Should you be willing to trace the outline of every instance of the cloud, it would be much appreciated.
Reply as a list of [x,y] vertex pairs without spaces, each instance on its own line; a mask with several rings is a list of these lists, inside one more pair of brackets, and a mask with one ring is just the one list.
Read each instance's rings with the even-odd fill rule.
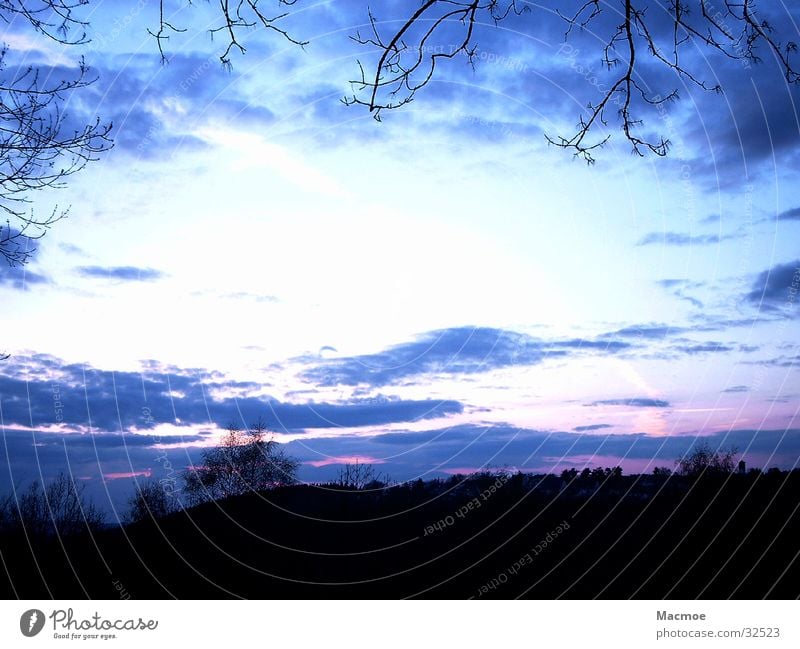
[[768,359],[753,361],[743,361],[743,363],[748,364],[760,365],[772,367],[789,368],[793,368],[800,367],[800,355],[788,356],[785,355]]
[[[717,190],[719,183],[742,189],[742,178],[757,179],[761,173],[772,174],[780,170],[789,173],[797,169],[800,132],[797,117],[798,90],[795,84],[787,83],[785,75],[775,56],[762,45],[760,61],[743,65],[741,61],[730,61],[706,49],[708,65],[706,76],[720,83],[726,101],[720,101],[719,95],[689,86],[683,96],[695,104],[694,109],[687,113],[686,123],[679,127],[686,143],[697,143],[693,159],[679,161],[694,174],[703,175]],[[775,25],[791,25],[797,18],[796,10],[774,3],[761,7],[761,17]]]
[[317,468],[332,465],[357,464],[381,464],[385,463],[385,460],[368,456],[350,455],[352,456],[336,456],[330,457],[320,460],[312,460],[306,461],[306,463]]
[[649,339],[662,339],[682,333],[686,331],[685,327],[654,323],[630,325],[620,329],[602,335],[610,338],[617,337]]
[[704,283],[685,279],[663,279],[656,282],[657,284],[678,298],[689,303],[696,308],[703,308],[703,302],[693,296],[686,294],[686,290],[704,287]]
[[463,404],[452,400],[407,400],[390,397],[335,403],[307,401],[302,403],[280,401],[263,394],[263,386],[250,382],[227,381],[206,370],[191,370],[176,368],[156,368],[138,372],[118,372],[102,371],[86,365],[66,364],[51,356],[36,355],[31,357],[14,357],[0,366],[0,385],[4,422],[8,426],[45,428],[55,426],[78,431],[111,432],[156,430],[161,425],[224,427],[230,424],[247,426],[260,419],[271,429],[278,432],[297,432],[309,429],[328,429],[340,427],[374,426],[444,417],[463,412]]
[[267,425],[273,430],[290,431],[313,428],[329,428],[385,425],[390,423],[414,421],[442,417],[463,412],[463,406],[459,402],[451,400],[403,400],[376,402],[368,399],[363,403],[337,404],[308,402],[304,404],[292,404],[272,402],[263,405],[267,411],[262,417]]
[[798,309],[798,292],[800,288],[800,259],[784,264],[778,264],[760,273],[754,282],[751,291],[745,295],[745,299],[762,310],[776,311],[793,307],[796,313]]
[[[722,317],[704,312],[699,312],[688,316],[692,326],[675,325],[663,323],[652,323],[632,324],[600,335],[599,338],[612,340],[618,338],[646,341],[647,340],[668,340],[684,334],[694,334],[698,332],[726,332],[731,329],[743,327],[750,329],[760,322],[770,322],[771,319],[760,317],[734,319]],[[685,342],[685,339],[679,339],[675,342]]]
[[718,342],[710,342],[706,343],[701,343],[690,345],[676,346],[675,350],[690,355],[702,353],[725,352],[729,352],[734,351],[734,347]]
[[641,407],[646,407],[665,408],[670,406],[669,402],[663,400],[648,398],[631,398],[629,399],[611,399],[595,401],[587,405],[596,406],[618,406]]
[[9,266],[4,260],[0,259],[0,287],[23,291],[28,291],[33,286],[51,284],[51,280],[44,275],[35,272],[29,269],[26,265],[18,266]]
[[140,159],[156,159],[171,156],[178,150],[199,150],[207,146],[190,132],[197,124],[210,118],[235,119],[238,124],[251,125],[256,121],[263,124],[273,120],[270,111],[241,96],[215,54],[202,55],[171,53],[169,65],[163,65],[157,50],[145,53],[101,56],[99,52],[89,54],[89,60],[100,79],[87,88],[85,103],[103,116],[103,120],[114,123],[115,154],[128,153]]
[[[691,434],[653,435],[643,433],[586,435],[581,432],[564,432],[517,428],[504,424],[489,427],[466,424],[448,428],[441,428],[419,431],[395,431],[370,437],[343,435],[336,438],[320,438],[291,442],[287,446],[287,451],[307,462],[345,456],[365,456],[379,460],[382,472],[401,480],[439,475],[455,468],[467,466],[476,467],[504,466],[539,472],[560,471],[566,464],[598,466],[607,466],[617,464],[648,467],[647,472],[656,466],[671,466],[697,443],[705,440],[714,448],[736,447],[750,466],[761,466],[766,462],[791,466],[800,452],[800,429],[772,430],[754,430],[736,429],[705,436]],[[308,470],[309,480],[324,475],[322,465],[319,471]]]
[[675,288],[679,287],[686,288],[697,288],[703,286],[702,282],[691,280],[684,278],[667,278],[656,281],[657,284],[665,288]]
[[[132,482],[117,480],[117,486],[104,484],[104,475],[120,478],[127,474],[151,474],[155,479],[174,480],[177,488],[181,486],[180,473],[186,467],[199,461],[202,450],[199,446],[163,450],[153,447],[153,443],[175,441],[175,438],[164,438],[135,434],[71,434],[45,433],[15,430],[6,426],[0,451],[0,494],[5,494],[42,476],[46,482],[67,469],[73,478],[86,484],[95,503],[107,506],[114,503],[124,511],[132,488]],[[190,445],[203,439],[196,435],[188,434],[180,438]]]
[[[0,256],[0,287],[23,291],[27,291],[32,286],[39,284],[51,284],[51,279],[30,269],[41,242],[41,237],[30,237],[15,227],[0,223],[0,248],[4,254]],[[3,255],[7,255],[14,261],[13,265]]]
[[574,427],[572,431],[580,432],[591,431],[603,429],[608,428],[612,428],[612,426],[608,424],[593,424],[591,425],[585,425]]
[[61,250],[67,254],[72,255],[84,256],[86,253],[79,247],[75,245],[63,242],[60,242],[58,245]]
[[535,365],[549,358],[562,357],[585,350],[615,353],[630,348],[632,344],[622,341],[573,339],[546,341],[508,330],[476,327],[458,327],[425,333],[413,341],[392,346],[378,353],[319,361],[317,357],[310,359],[317,364],[301,373],[301,377],[322,386],[369,384],[373,386],[383,386],[429,374],[473,374],[511,367]]
[[703,302],[697,299],[690,296],[687,296],[676,293],[676,296],[680,299],[689,303],[693,306],[697,308],[703,308],[704,306]]
[[95,266],[82,266],[74,268],[76,272],[83,277],[101,279],[108,279],[131,282],[142,281],[152,281],[160,279],[165,275],[160,271],[149,268],[141,268],[130,266],[109,267]]
[[227,299],[249,301],[261,303],[276,303],[281,300],[276,296],[267,294],[259,294],[242,291],[232,292],[222,294],[220,297]]
[[739,385],[735,386],[732,386],[723,390],[722,393],[737,393],[750,392],[750,387],[743,385]]
[[639,240],[636,245],[641,246],[656,244],[674,246],[692,246],[717,244],[723,241],[739,238],[742,235],[736,234],[719,235],[715,234],[693,235],[683,233],[673,232],[650,232]]
[[785,220],[800,220],[800,207],[796,207],[785,211],[781,213],[777,216],[777,219],[782,221]]

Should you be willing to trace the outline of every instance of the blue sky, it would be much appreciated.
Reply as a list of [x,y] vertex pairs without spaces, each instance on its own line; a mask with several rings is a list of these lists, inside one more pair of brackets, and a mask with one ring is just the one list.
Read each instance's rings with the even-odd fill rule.
[[[298,2],[284,24],[310,44],[302,50],[257,29],[242,39],[247,49],[227,71],[217,61],[224,44],[203,31],[215,21],[212,5],[186,8],[174,20],[190,29],[170,38],[165,66],[145,28],[154,26],[156,3],[91,3],[90,46],[65,50],[12,23],[5,36],[14,64],[33,63],[64,75],[80,50],[100,79],[68,104],[71,115],[113,121],[116,147],[61,189],[35,196],[36,211],[71,205],[69,216],[38,242],[34,260],[23,269],[0,268],[4,348],[13,356],[0,365],[4,486],[63,469],[117,494],[131,488],[131,475],[159,477],[165,451],[176,468],[188,465],[229,423],[246,424],[260,417],[302,462],[301,478],[314,481],[334,474],[343,461],[370,461],[398,480],[498,465],[533,471],[622,463],[631,472],[671,465],[699,434],[738,448],[751,465],[794,467],[798,456],[798,309],[800,217],[798,88],[788,86],[769,51],[755,67],[698,50],[689,54],[692,65],[724,89],[721,95],[699,91],[651,66],[643,68],[652,83],[681,89],[681,101],[644,115],[644,128],[672,140],[668,158],[632,156],[613,119],[597,135],[613,134],[591,167],[547,143],[543,134],[568,133],[608,75],[598,63],[597,33],[579,34],[563,47],[563,27],[543,7],[495,26],[480,25],[474,71],[462,57],[449,62],[411,104],[376,121],[362,108],[341,103],[358,71],[375,53],[348,38],[367,23],[365,3]],[[796,36],[798,13],[775,4],[771,18]],[[399,17],[400,3],[387,4],[385,18]]]

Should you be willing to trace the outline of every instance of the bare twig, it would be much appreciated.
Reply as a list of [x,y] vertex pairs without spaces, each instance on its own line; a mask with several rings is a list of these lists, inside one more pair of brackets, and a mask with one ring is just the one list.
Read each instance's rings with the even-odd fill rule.
[[[209,29],[210,35],[224,34],[227,41],[225,49],[219,58],[224,67],[231,67],[231,53],[237,51],[243,55],[246,51],[239,38],[239,32],[260,28],[276,33],[292,44],[304,47],[309,42],[297,39],[277,24],[289,14],[285,12],[269,17],[259,6],[259,0],[218,0],[222,24]],[[163,63],[167,61],[163,46],[163,42],[169,39],[169,34],[183,32],[187,29],[177,27],[165,17],[164,0],[159,0],[159,27],[157,31],[147,30],[156,39]],[[278,5],[293,6],[298,0],[277,0]]]
[[[707,84],[681,54],[687,46],[698,44],[710,47],[726,57],[748,65],[760,62],[758,51],[761,45],[773,52],[789,84],[800,81],[793,59],[798,46],[793,42],[780,43],[767,22],[757,18],[754,0],[723,0],[720,8],[708,0],[665,0],[649,7],[651,11],[661,11],[662,15],[650,17],[645,0],[620,0],[622,11],[606,0],[586,0],[568,15],[557,9],[553,14],[566,24],[565,41],[575,32],[591,28],[601,36],[605,23],[598,19],[611,9],[621,18],[609,34],[602,49],[602,60],[605,70],[613,75],[597,101],[590,101],[579,119],[575,133],[569,136],[544,136],[549,143],[567,149],[591,164],[595,161],[593,153],[610,139],[610,134],[592,141],[589,134],[599,126],[607,126],[611,107],[615,108],[620,129],[636,155],[654,154],[662,157],[668,153],[670,142],[662,137],[651,139],[641,134],[642,121],[635,114],[643,108],[660,106],[678,99],[678,88],[658,92],[650,88],[644,78],[641,53],[645,52],[686,83],[711,92],[721,92],[720,84]],[[477,28],[484,22],[497,23],[512,14],[521,14],[527,9],[510,0],[501,5],[499,0],[425,0],[398,29],[382,34],[375,16],[369,12],[370,35],[353,35],[355,42],[378,50],[377,63],[368,69],[359,61],[359,78],[353,81],[353,95],[343,98],[344,103],[363,105],[379,120],[383,110],[398,108],[414,100],[416,93],[432,80],[438,59],[451,59],[463,53],[470,65],[474,65],[476,49],[474,39]],[[436,36],[461,25],[462,35],[447,53],[432,44]],[[664,13],[668,19],[668,29],[664,30]]]

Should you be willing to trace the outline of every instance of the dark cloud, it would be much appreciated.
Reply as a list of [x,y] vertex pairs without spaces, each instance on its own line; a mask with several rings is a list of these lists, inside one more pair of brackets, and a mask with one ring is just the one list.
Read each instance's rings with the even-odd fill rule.
[[798,292],[800,288],[800,259],[784,264],[778,264],[760,273],[754,282],[751,291],[745,295],[745,299],[754,305],[758,306],[759,310],[776,311],[792,308],[795,315],[800,311]]
[[[682,434],[663,436],[640,433],[587,435],[580,432],[558,432],[516,428],[508,425],[487,427],[466,424],[454,427],[419,431],[400,431],[369,437],[345,435],[332,439],[312,439],[289,443],[286,449],[306,462],[341,456],[363,456],[378,459],[376,468],[396,479],[405,480],[419,476],[430,477],[462,467],[509,467],[525,469],[536,468],[544,472],[565,464],[605,466],[632,461],[639,462],[652,460],[652,466],[672,466],[698,442],[706,441],[714,448],[727,449],[734,446],[750,466],[755,466],[774,453],[769,463],[791,466],[800,452],[800,429],[776,430],[732,430],[705,436]],[[306,468],[306,475],[312,480],[326,473],[335,475],[337,466],[317,469]]]
[[416,421],[460,413],[464,410],[459,402],[451,400],[421,400],[411,401],[405,400],[383,401],[367,400],[363,403],[337,404],[311,402],[303,404],[292,404],[272,402],[265,404],[268,410],[262,417],[270,429],[287,431],[313,428],[327,428],[383,425],[397,422]]
[[676,295],[680,299],[687,302],[693,306],[697,308],[704,308],[704,303],[697,299],[690,296],[682,295]]
[[0,259],[0,287],[23,291],[30,290],[32,286],[51,284],[51,280],[44,275],[35,272],[31,270],[25,265],[10,266],[2,259]]
[[675,232],[651,232],[640,239],[637,243],[638,246],[652,245],[653,244],[675,246],[687,246],[708,245],[717,244],[723,241],[739,238],[739,234],[731,234],[723,235],[713,234],[693,235]]
[[506,442],[523,432],[506,425],[496,426],[481,426],[473,424],[463,424],[448,428],[420,431],[407,431],[391,432],[373,436],[367,440],[377,445],[391,445],[418,446],[427,445],[464,447],[479,442]]
[[687,328],[665,324],[649,323],[647,324],[631,325],[603,335],[606,337],[616,337],[652,339],[662,339],[685,332]]
[[647,398],[631,398],[629,399],[611,399],[595,401],[587,405],[596,406],[618,406],[641,407],[648,407],[665,408],[670,406],[669,402],[663,400]]
[[[198,461],[203,448],[199,444],[212,432],[229,424],[245,427],[260,420],[273,432],[299,432],[309,429],[385,425],[444,417],[464,411],[461,403],[451,400],[403,400],[392,396],[339,403],[312,402],[288,404],[266,396],[247,396],[264,389],[259,383],[222,380],[215,371],[172,368],[152,361],[143,373],[102,371],[86,365],[67,364],[50,355],[15,356],[0,365],[0,397],[4,424],[0,458],[0,494],[43,476],[46,481],[64,470],[87,484],[98,499],[124,505],[131,492],[133,476],[176,479],[184,468]],[[179,425],[174,435],[155,435],[158,424]]]
[[149,268],[141,268],[129,266],[113,267],[91,266],[82,266],[75,269],[77,273],[84,277],[102,279],[109,279],[132,282],[141,281],[153,281],[161,278],[165,275],[160,271]]
[[750,392],[750,387],[743,385],[739,385],[735,386],[732,386],[723,390],[722,393],[737,393]]
[[656,281],[656,283],[664,288],[687,287],[696,288],[702,286],[702,283],[684,278],[667,278]]
[[316,357],[295,359],[316,364],[301,373],[302,378],[323,386],[368,384],[374,386],[384,386],[428,374],[474,374],[503,368],[538,364],[549,358],[562,357],[585,350],[615,353],[630,348],[631,344],[624,341],[571,339],[556,341],[546,341],[508,330],[474,327],[461,327],[428,332],[413,341],[392,346],[378,353],[321,361]]
[[585,349],[600,350],[612,353],[622,351],[630,348],[632,344],[622,341],[609,341],[597,340],[575,339],[568,339],[570,340],[556,341],[548,344],[554,347],[577,350]]
[[[706,70],[703,76],[715,84],[719,83],[725,99],[721,101],[720,96],[689,85],[683,93],[684,103],[692,106],[680,131],[684,140],[695,154],[684,162],[685,173],[708,181],[709,189],[717,190],[720,185],[743,188],[745,178],[749,183],[763,174],[773,175],[779,170],[797,169],[800,134],[797,106],[800,94],[797,84],[788,83],[783,69],[773,52],[762,44],[756,52],[761,59],[757,62],[731,61],[705,47],[703,53],[706,57]],[[798,18],[796,6],[789,7],[786,3],[770,3],[759,6],[759,17],[775,25],[779,40],[791,39],[791,31]]]
[[[204,141],[188,133],[211,116],[222,121],[235,122],[239,128],[263,128],[274,121],[274,113],[243,91],[244,82],[232,83],[231,76],[223,67],[216,52],[210,51],[207,55],[170,52],[168,65],[162,64],[158,51],[105,58],[93,57],[99,79],[85,93],[86,105],[96,104],[95,112],[114,124],[115,153],[127,153],[142,159],[168,158],[177,149],[196,151],[208,147]],[[243,81],[248,75],[240,70],[236,76]]]
[[718,342],[709,342],[707,343],[702,343],[679,346],[675,347],[675,350],[690,355],[702,353],[729,352],[734,351],[734,347]]
[[303,403],[282,402],[267,396],[256,396],[265,387],[251,382],[224,381],[207,371],[145,372],[117,372],[101,371],[89,366],[64,364],[49,356],[13,357],[0,368],[0,394],[3,400],[3,415],[6,426],[42,427],[58,423],[81,430],[89,429],[108,432],[151,429],[160,423],[218,426],[236,425],[247,426],[260,419],[272,430],[279,432],[309,429],[380,425],[442,417],[463,412],[463,404],[452,400],[405,400],[389,397],[351,401],[346,403],[307,402]]
[[775,318],[758,315],[747,318],[730,318],[702,312],[689,315],[689,318],[693,323],[691,327],[686,329],[687,332],[724,332],[730,329],[743,327],[751,329],[757,324],[774,322]]
[[585,425],[574,427],[572,431],[580,432],[591,431],[603,429],[608,428],[612,428],[612,426],[608,424],[592,424],[590,425]]
[[800,220],[800,207],[796,207],[785,211],[781,213],[777,216],[778,220]]
[[683,279],[662,279],[657,282],[657,284],[678,298],[689,303],[696,308],[703,308],[703,302],[691,295],[687,295],[686,290],[695,289],[703,287],[705,283]]
[[[725,318],[702,312],[688,316],[692,323],[691,326],[680,326],[663,323],[652,323],[632,324],[601,335],[599,338],[612,340],[617,338],[647,340],[665,340],[674,339],[679,336],[701,332],[725,332],[730,329],[742,327],[751,328],[758,323],[773,321],[768,318],[757,317],[736,319]],[[681,342],[681,338],[675,342]]]
[[741,361],[745,364],[761,365],[770,367],[791,368],[800,367],[800,355],[786,356],[780,356],[762,360],[750,361]]
[[[0,247],[4,254],[0,256],[0,287],[24,291],[28,290],[33,286],[41,284],[50,284],[51,280],[43,274],[38,273],[31,269],[31,266],[38,255],[37,251],[41,243],[41,237],[34,237],[28,236],[21,230],[0,221]],[[10,264],[4,255],[8,255],[14,263]]]

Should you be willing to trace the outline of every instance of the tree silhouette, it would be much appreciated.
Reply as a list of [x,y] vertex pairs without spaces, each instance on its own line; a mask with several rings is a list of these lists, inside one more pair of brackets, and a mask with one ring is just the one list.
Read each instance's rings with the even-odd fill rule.
[[563,469],[560,475],[562,480],[566,482],[566,483],[570,483],[577,479],[578,473],[577,469],[573,468],[569,469]]
[[372,464],[364,464],[357,460],[352,463],[346,463],[339,471],[335,483],[338,487],[349,490],[380,489],[387,485],[389,481],[388,477],[379,475],[375,470]]
[[128,509],[126,516],[127,522],[137,522],[146,520],[162,518],[172,513],[179,508],[175,493],[168,493],[162,484],[153,480],[137,483],[136,492],[128,499]]
[[[74,93],[92,84],[96,79],[89,72],[82,58],[77,61],[77,69],[66,73],[56,68],[21,66],[9,60],[9,50],[5,46],[0,51],[0,214],[5,215],[5,224],[0,224],[0,253],[10,266],[27,263],[34,252],[31,242],[41,237],[57,221],[67,216],[68,210],[55,209],[42,216],[28,210],[33,193],[43,189],[63,187],[67,178],[81,170],[100,153],[111,146],[110,136],[111,124],[101,124],[99,118],[77,125],[69,120],[65,108]],[[36,32],[63,45],[79,46],[86,43],[85,23],[81,22],[73,12],[86,2],[82,0],[15,0],[0,3],[0,16],[8,25],[18,20],[26,21]]]
[[737,451],[734,447],[728,450],[713,450],[707,441],[703,440],[697,444],[684,456],[676,460],[677,472],[681,475],[693,478],[704,476],[725,475],[732,473],[736,465],[735,458]]
[[6,496],[0,502],[0,530],[15,533],[23,533],[26,537],[41,538],[53,536],[69,536],[100,528],[103,522],[103,515],[84,495],[85,485],[76,485],[73,478],[62,473],[43,487],[39,481],[34,482],[23,492]]
[[184,491],[190,504],[219,499],[294,483],[299,462],[285,454],[276,441],[267,438],[267,430],[260,421],[245,431],[231,426],[218,447],[203,452],[201,464],[191,467],[184,472]]

